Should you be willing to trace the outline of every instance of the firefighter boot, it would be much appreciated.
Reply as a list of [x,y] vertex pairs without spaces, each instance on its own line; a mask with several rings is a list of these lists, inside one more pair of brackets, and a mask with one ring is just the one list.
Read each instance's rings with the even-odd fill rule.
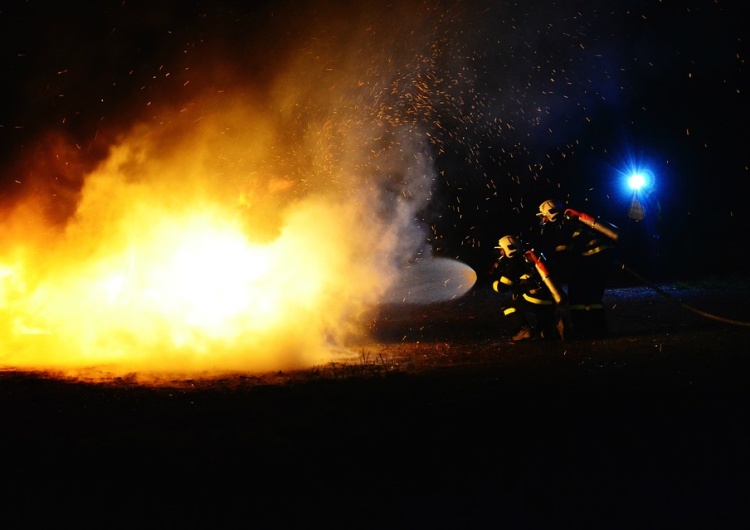
[[565,340],[565,326],[564,319],[560,318],[555,325],[555,328],[561,340]]
[[560,319],[553,323],[546,326],[542,329],[540,334],[542,339],[548,341],[564,340],[564,325],[562,319]]
[[533,334],[532,330],[529,325],[524,325],[517,331],[511,339],[511,342],[516,342],[533,339]]

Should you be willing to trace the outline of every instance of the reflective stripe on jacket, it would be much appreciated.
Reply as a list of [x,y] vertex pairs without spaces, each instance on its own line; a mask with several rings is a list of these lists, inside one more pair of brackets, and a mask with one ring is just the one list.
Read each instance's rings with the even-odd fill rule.
[[534,297],[527,293],[523,293],[523,298],[527,301],[534,304],[541,305],[549,305],[553,304],[553,301],[549,299],[545,299]]

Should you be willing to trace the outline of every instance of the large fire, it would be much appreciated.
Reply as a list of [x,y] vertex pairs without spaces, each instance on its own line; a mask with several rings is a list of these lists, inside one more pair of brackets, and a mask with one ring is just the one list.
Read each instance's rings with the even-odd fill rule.
[[[306,367],[331,360],[335,351],[343,349],[347,339],[363,333],[362,313],[380,300],[397,279],[395,266],[421,244],[410,217],[414,206],[404,202],[404,213],[372,214],[373,204],[385,209],[381,187],[370,180],[335,174],[336,186],[327,181],[313,184],[260,170],[252,159],[233,173],[225,171],[224,157],[248,150],[228,138],[217,144],[216,129],[198,124],[176,142],[164,143],[172,131],[137,127],[112,148],[110,156],[85,178],[73,214],[60,227],[45,218],[46,207],[38,192],[12,209],[5,218],[0,263],[1,365],[109,377],[142,372],[192,376],[227,371],[261,371]],[[429,167],[419,162],[410,170],[429,180]],[[471,270],[461,273],[467,282],[455,292],[461,293],[474,283]],[[253,144],[255,158],[268,146]]]
[[[141,81],[125,77],[134,89],[118,115],[103,115],[89,144],[78,145],[59,124],[34,155],[23,154],[14,174],[4,178],[16,187],[0,200],[0,368],[46,370],[104,378],[146,373],[197,376],[232,371],[256,372],[302,368],[330,361],[337,351],[346,354],[348,341],[366,334],[368,312],[380,302],[429,302],[461,295],[476,281],[475,271],[453,260],[430,260],[429,223],[419,213],[432,204],[436,178],[434,153],[440,113],[463,101],[444,92],[456,88],[443,73],[446,46],[439,27],[454,27],[443,12],[417,2],[413,25],[394,26],[391,10],[382,13],[382,27],[369,17],[364,29],[348,32],[348,24],[324,24],[293,52],[291,42],[266,58],[276,73],[259,75],[216,61],[227,52],[210,39],[187,40],[177,56]],[[433,261],[428,267],[414,267],[415,259]],[[336,27],[343,35],[327,34]]]

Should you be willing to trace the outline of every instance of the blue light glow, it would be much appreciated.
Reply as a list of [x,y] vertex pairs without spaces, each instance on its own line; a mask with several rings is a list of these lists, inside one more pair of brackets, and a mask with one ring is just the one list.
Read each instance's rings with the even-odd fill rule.
[[656,189],[655,175],[645,158],[630,155],[623,160],[616,172],[619,177],[624,188],[630,193],[641,193],[650,194]]
[[632,168],[623,172],[628,188],[633,191],[650,191],[655,185],[653,172],[647,168]]
[[647,156],[629,153],[620,162],[619,166],[614,169],[618,187],[623,198],[628,198],[627,207],[627,218],[635,222],[639,223],[649,219],[653,220],[658,218],[660,210],[659,202],[657,198],[657,187],[655,173]]
[[637,173],[632,173],[628,179],[628,184],[631,189],[635,191],[639,190],[646,185],[647,180],[643,173],[639,172],[635,172]]

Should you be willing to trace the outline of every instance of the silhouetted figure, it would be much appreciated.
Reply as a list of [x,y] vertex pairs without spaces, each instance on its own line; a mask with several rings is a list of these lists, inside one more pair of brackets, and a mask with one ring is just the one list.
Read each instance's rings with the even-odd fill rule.
[[584,213],[569,209],[564,209],[561,204],[553,200],[547,200],[540,205],[538,215],[541,219],[538,247],[550,261],[555,272],[563,284],[567,284],[567,300],[570,319],[565,334],[565,338],[601,338],[607,335],[608,330],[603,301],[604,292],[614,268],[617,247],[618,231],[614,226]]
[[541,338],[550,340],[561,338],[556,325],[556,290],[548,286],[549,278],[542,276],[532,251],[525,251],[519,240],[512,236],[505,236],[499,240],[497,248],[500,255],[491,272],[493,290],[502,294],[509,292],[511,296],[504,301],[503,313],[513,333],[511,341],[520,341]]

